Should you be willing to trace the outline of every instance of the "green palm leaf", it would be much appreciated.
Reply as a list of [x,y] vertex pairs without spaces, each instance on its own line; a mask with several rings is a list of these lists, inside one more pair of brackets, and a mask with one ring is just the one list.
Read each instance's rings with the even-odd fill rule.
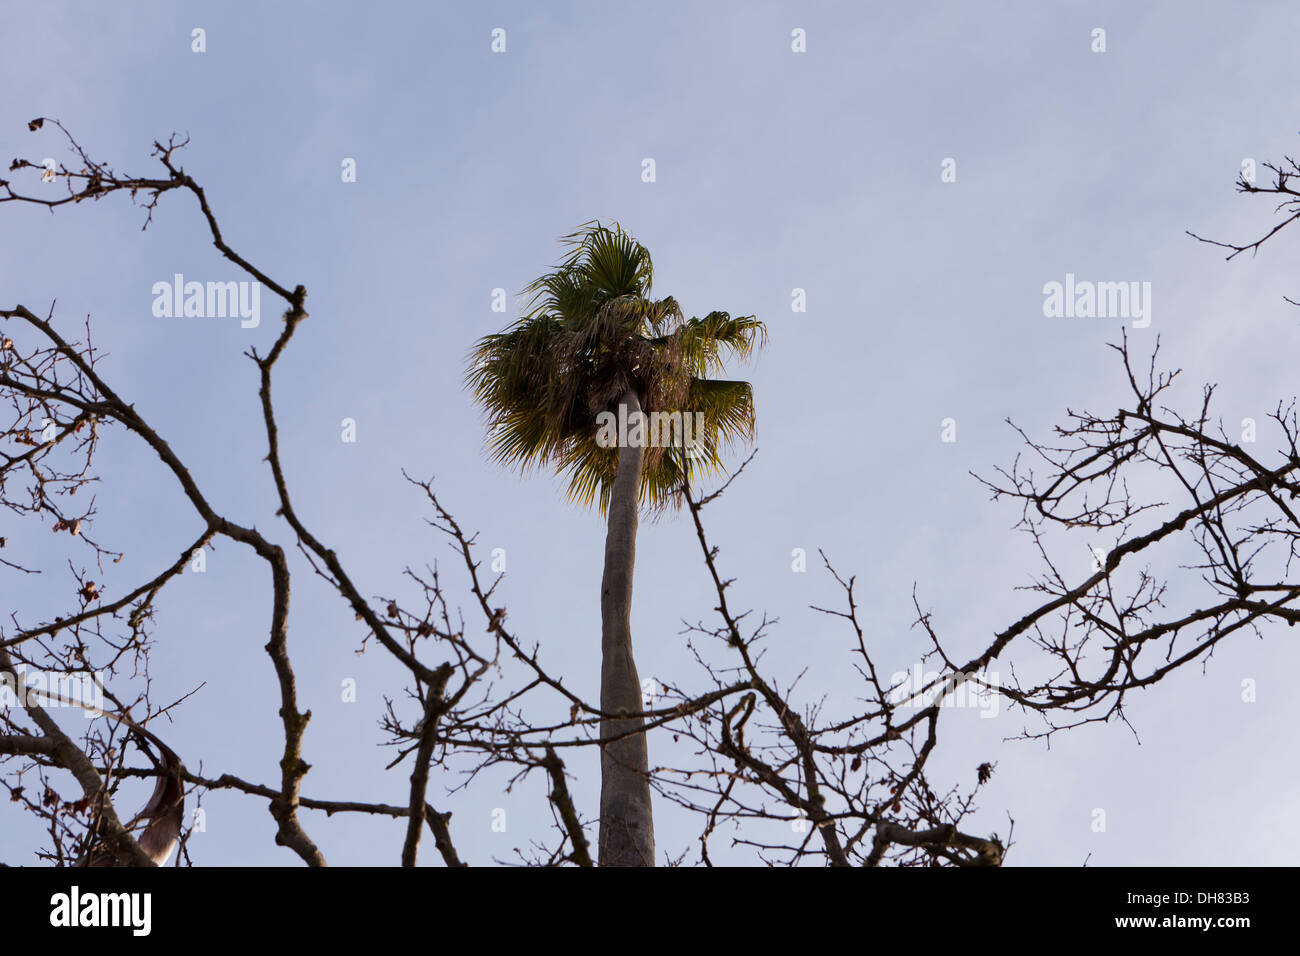
[[[767,342],[765,327],[753,316],[734,317],[719,311],[687,320],[674,298],[652,299],[653,265],[649,252],[616,223],[609,227],[593,221],[560,241],[568,250],[559,265],[523,290],[530,298],[526,314],[503,332],[483,336],[471,349],[467,386],[487,417],[489,455],[499,463],[525,471],[535,467],[551,467],[569,480],[569,498],[584,506],[595,504],[605,514],[618,464],[618,450],[597,444],[598,417],[630,388],[636,389],[646,414],[682,426],[673,436],[677,447],[647,447],[640,490],[641,502],[654,508],[677,503],[682,481],[720,472],[722,450],[753,438],[755,413],[752,387],[747,383],[707,377],[724,370],[727,359],[748,359]],[[692,442],[685,448],[686,427]]]

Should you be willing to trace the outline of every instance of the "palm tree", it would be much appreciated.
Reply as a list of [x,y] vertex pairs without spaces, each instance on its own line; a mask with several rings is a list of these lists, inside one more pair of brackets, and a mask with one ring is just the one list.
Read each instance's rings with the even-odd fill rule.
[[[725,357],[746,358],[766,342],[765,328],[755,317],[716,312],[686,320],[674,298],[651,299],[653,268],[649,252],[618,226],[591,222],[560,241],[570,250],[559,265],[523,290],[531,298],[525,315],[503,332],[482,337],[472,349],[467,385],[487,415],[490,455],[501,464],[522,469],[548,465],[569,478],[569,497],[586,506],[596,503],[608,520],[601,597],[602,643],[600,736],[602,741],[599,860],[601,866],[654,865],[654,840],[641,688],[633,656],[630,617],[638,510],[642,504],[656,511],[679,504],[682,484],[721,469],[720,448],[753,437],[754,397],[749,383],[705,378],[723,369]],[[666,440],[653,423],[679,411],[686,426]],[[613,422],[628,426],[612,442]]]

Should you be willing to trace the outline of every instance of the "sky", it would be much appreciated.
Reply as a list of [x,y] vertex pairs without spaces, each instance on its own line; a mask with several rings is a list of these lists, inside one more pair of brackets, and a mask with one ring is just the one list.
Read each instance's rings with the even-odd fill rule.
[[[851,633],[808,607],[837,601],[837,585],[812,559],[806,574],[791,571],[792,549],[824,550],[843,574],[856,574],[866,636],[900,670],[917,660],[912,589],[953,647],[974,650],[1033,605],[1022,589],[1041,567],[1010,503],[992,501],[975,477],[1012,462],[1022,442],[1006,418],[1041,438],[1072,409],[1114,410],[1125,398],[1124,374],[1111,349],[1124,319],[1044,316],[1044,284],[1079,279],[1150,283],[1150,326],[1127,329],[1136,352],[1182,370],[1184,406],[1214,381],[1225,422],[1259,418],[1294,394],[1300,337],[1293,235],[1232,261],[1185,233],[1249,241],[1269,228],[1271,204],[1233,191],[1242,160],[1276,161],[1297,151],[1295,37],[1300,10],[1289,3],[665,3],[133,4],[129,16],[102,4],[11,5],[0,72],[0,153],[72,161],[54,129],[28,133],[31,117],[57,117],[92,155],[133,176],[160,174],[149,147],[174,132],[190,140],[179,161],[204,188],[230,244],[284,286],[306,285],[309,315],[275,374],[282,457],[299,514],[370,597],[404,593],[402,570],[453,559],[402,471],[428,479],[461,523],[508,557],[501,593],[512,625],[574,686],[597,696],[602,523],[566,500],[560,478],[504,472],[485,455],[483,421],[462,384],[469,345],[518,317],[521,289],[558,260],[557,238],[594,219],[617,220],[653,252],[657,294],[674,296],[689,314],[755,314],[768,326],[769,347],[734,373],[755,385],[758,456],[706,518],[736,603],[775,618],[768,661],[786,676],[805,670],[799,699],[850,705],[860,691],[846,665]],[[1127,703],[1125,724],[1093,725],[1043,743],[1010,740],[1033,719],[954,714],[929,769],[935,787],[972,784],[977,763],[997,762],[968,829],[1016,833],[1007,865],[1291,864],[1299,835],[1293,734],[1300,707],[1284,680],[1299,661],[1289,634],[1242,637]],[[74,326],[90,316],[106,379],[169,441],[220,510],[293,550],[292,532],[276,515],[249,348],[274,342],[280,308],[264,291],[260,324],[154,315],[155,282],[244,279],[214,249],[192,197],[170,194],[151,218],[122,195],[58,210],[0,205],[0,297]],[[174,700],[202,686],[160,732],[193,770],[274,782],[280,742],[273,669],[264,651],[269,590],[262,562],[226,541],[164,594],[156,620],[153,699]],[[401,702],[403,682],[332,593],[295,554],[290,640],[302,706],[312,709],[305,795],[405,803],[409,771],[378,743],[385,694]],[[124,589],[172,561],[199,531],[178,488],[147,449],[117,429],[102,444],[94,535],[127,554],[104,583]],[[701,686],[680,631],[715,605],[689,519],[670,515],[640,528],[632,625],[641,676]],[[512,789],[435,773],[430,800],[451,810],[460,855],[475,865],[510,860],[549,824],[540,781]],[[205,827],[189,844],[196,864],[294,865],[261,801],[226,792],[204,795]],[[0,621],[49,619],[71,601],[67,540],[0,512],[0,533],[46,571],[38,581],[0,569]],[[303,824],[333,865],[397,863],[403,823],[303,811]],[[42,835],[30,820],[6,810],[0,821],[0,862],[31,863]],[[659,853],[674,857],[696,844],[694,823],[657,801]],[[592,818],[599,794],[594,761],[573,760],[575,801]],[[1258,680],[1258,700],[1242,702],[1242,680]],[[494,289],[509,293],[507,313],[491,310]]]

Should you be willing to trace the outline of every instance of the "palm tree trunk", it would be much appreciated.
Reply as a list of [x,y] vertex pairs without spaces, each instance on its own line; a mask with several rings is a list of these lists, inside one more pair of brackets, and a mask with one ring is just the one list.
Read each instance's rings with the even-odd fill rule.
[[[607,713],[638,713],[643,709],[641,689],[633,655],[630,622],[639,490],[644,449],[643,443],[621,442],[617,472],[610,499],[601,600],[602,630],[601,710]],[[640,731],[602,745],[599,847],[600,866],[654,866],[654,844],[646,740]],[[609,718],[601,721],[602,741],[642,729],[642,718]],[[642,413],[637,391],[629,390],[620,400],[630,428]]]

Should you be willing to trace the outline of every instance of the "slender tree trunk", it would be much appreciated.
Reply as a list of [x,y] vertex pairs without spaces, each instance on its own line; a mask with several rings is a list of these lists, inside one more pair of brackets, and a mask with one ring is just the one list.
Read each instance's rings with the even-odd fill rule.
[[[643,709],[641,689],[633,654],[630,624],[638,503],[644,443],[627,442],[620,447],[617,473],[610,499],[601,600],[602,637],[601,711],[637,713]],[[645,734],[638,732],[602,746],[602,768],[599,841],[600,866],[654,866],[654,840]],[[642,718],[601,720],[602,741],[643,728]],[[630,390],[620,399],[631,432],[642,408],[635,390]]]

